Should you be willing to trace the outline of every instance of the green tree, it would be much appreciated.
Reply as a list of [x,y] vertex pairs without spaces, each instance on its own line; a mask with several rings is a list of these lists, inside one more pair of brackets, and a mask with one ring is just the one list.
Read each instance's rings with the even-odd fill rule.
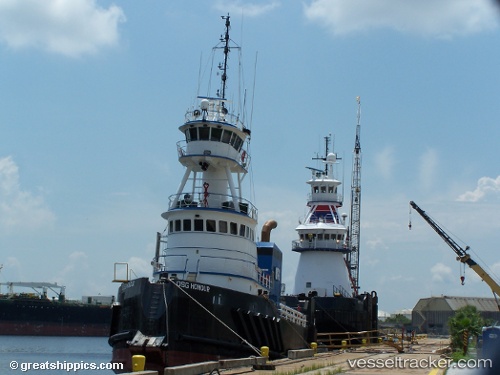
[[468,345],[468,338],[474,336],[479,336],[485,323],[475,306],[466,306],[457,310],[453,316],[447,321],[450,329],[450,335],[451,347],[454,352],[463,350],[463,355],[467,355]]
[[385,322],[389,323],[393,323],[401,325],[409,325],[411,324],[411,320],[402,314],[396,314],[386,318]]

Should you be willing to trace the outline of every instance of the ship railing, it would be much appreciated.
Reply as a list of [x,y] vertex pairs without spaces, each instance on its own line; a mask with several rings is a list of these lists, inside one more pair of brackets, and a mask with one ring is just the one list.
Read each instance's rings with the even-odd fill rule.
[[378,330],[366,330],[368,331],[348,332],[318,332],[317,337],[318,349],[320,348],[329,350],[342,349],[356,348],[382,344],[383,342],[383,338],[381,334]]
[[351,295],[346,289],[341,286],[335,286],[334,284],[333,289],[333,295],[339,295],[339,294],[344,297],[350,297]]
[[226,103],[229,101],[221,98],[203,97],[199,96],[198,98],[203,100],[204,99],[208,99],[208,108],[204,109],[192,107],[186,111],[185,118],[186,122],[204,119],[208,121],[224,122],[244,130],[244,125],[239,115],[235,115],[232,110],[228,110]]
[[326,251],[349,252],[349,249],[346,243],[340,242],[335,241],[337,240],[322,240],[312,239],[311,241],[307,240],[292,240],[292,250],[296,251],[300,251],[310,249],[314,249],[320,251]]
[[202,188],[194,190],[196,192],[183,192],[179,194],[174,194],[169,197],[169,210],[183,208],[200,208],[219,209],[237,212],[248,216],[256,220],[257,220],[257,209],[248,199],[225,194],[207,193]]
[[316,192],[314,193],[310,193],[306,196],[309,202],[331,202],[342,203],[343,201],[343,196],[342,194],[334,193],[321,192],[321,193]]
[[267,289],[271,289],[272,283],[272,279],[271,275],[267,274],[261,270],[259,270],[258,273],[258,281],[260,285]]
[[333,215],[329,213],[330,214],[320,215],[312,214],[309,218],[309,222],[314,224],[321,223],[335,224],[339,224],[340,222],[339,218],[337,214]]
[[280,303],[280,309],[279,307],[280,317],[286,320],[304,327],[308,326],[307,325],[307,320],[306,315],[298,311],[291,307],[284,304]]

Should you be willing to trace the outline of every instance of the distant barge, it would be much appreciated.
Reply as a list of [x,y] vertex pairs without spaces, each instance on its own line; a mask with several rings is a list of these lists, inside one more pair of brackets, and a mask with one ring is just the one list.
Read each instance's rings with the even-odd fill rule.
[[[114,301],[114,296],[84,296],[81,301],[65,300],[65,287],[53,283],[19,282],[0,283],[0,285],[9,287],[9,292],[5,294],[0,294],[0,335],[27,335],[50,336],[109,336],[111,317],[111,306]],[[33,292],[29,293],[13,293],[13,286],[31,288]],[[49,299],[46,292],[50,289],[56,293],[57,297]]]

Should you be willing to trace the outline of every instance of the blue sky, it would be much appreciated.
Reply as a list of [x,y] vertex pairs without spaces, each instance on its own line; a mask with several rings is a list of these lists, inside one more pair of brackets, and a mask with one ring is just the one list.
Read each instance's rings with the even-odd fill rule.
[[0,217],[1,281],[50,281],[66,285],[68,296],[78,298],[85,294],[115,294],[118,285],[112,283],[114,262],[128,262],[137,276],[150,276],[155,234],[166,226],[160,215],[167,208],[168,196],[175,192],[182,174],[174,144],[183,137],[178,129],[197,92],[199,60],[207,57],[224,29],[220,16],[231,13],[232,37],[243,49],[246,85],[251,90],[255,82],[255,99],[252,117],[252,168],[260,225],[270,218],[279,222],[271,237],[284,252],[284,279],[291,292],[298,255],[290,250],[299,218],[304,216],[309,174],[305,166],[316,166],[311,159],[322,149],[324,135],[333,134],[336,150],[344,159],[345,194],[349,196],[351,161],[356,126],[357,96],[361,97],[362,188],[360,289],[379,292],[381,310],[390,312],[413,307],[418,299],[432,295],[491,296],[489,288],[467,268],[465,286],[460,285],[460,266],[451,250],[414,211],[411,216],[412,230],[408,231],[409,201],[414,200],[455,237],[471,246],[473,258],[484,263],[493,274],[500,274],[500,222],[496,216],[500,208],[499,134],[500,108],[500,10],[489,0],[424,0],[403,2],[386,0],[228,1],[156,1],[26,0],[19,2],[0,0]]

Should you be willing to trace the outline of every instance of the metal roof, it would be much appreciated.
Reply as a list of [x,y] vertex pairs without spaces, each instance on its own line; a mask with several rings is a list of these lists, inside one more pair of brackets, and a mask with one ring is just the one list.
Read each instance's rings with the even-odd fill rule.
[[467,297],[445,296],[441,296],[439,297],[433,297],[420,299],[415,306],[413,310],[422,311],[455,311],[466,306],[475,306],[479,312],[498,312],[499,308],[495,299],[494,298],[476,297]]

